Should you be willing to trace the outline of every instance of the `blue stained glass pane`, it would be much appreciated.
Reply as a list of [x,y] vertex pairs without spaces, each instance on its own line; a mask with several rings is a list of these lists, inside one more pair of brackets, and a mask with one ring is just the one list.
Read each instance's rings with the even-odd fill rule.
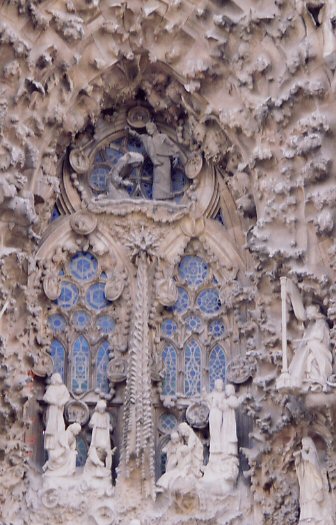
[[164,367],[163,394],[164,395],[175,395],[177,386],[177,354],[175,349],[172,345],[168,345],[163,349],[162,356]]
[[183,192],[189,184],[189,180],[185,175],[183,171],[180,167],[178,167],[172,170],[172,191],[175,193]]
[[59,314],[54,314],[48,317],[48,323],[50,327],[54,333],[60,333],[64,331],[67,325],[66,320],[63,315]]
[[208,275],[209,270],[208,265],[203,259],[197,256],[184,256],[179,265],[179,276],[190,286],[196,288],[203,284],[206,279]]
[[73,307],[78,301],[79,297],[79,291],[76,285],[68,281],[62,281],[61,286],[61,293],[59,297],[55,302],[60,307],[65,309],[69,309]]
[[169,433],[173,431],[176,428],[177,424],[177,419],[174,414],[169,413],[165,413],[160,416],[159,426],[160,424],[160,429],[164,432]]
[[75,312],[74,313],[72,317],[72,321],[76,329],[83,329],[88,325],[90,321],[90,317],[88,313],[83,310],[79,310]]
[[195,315],[191,315],[186,318],[185,321],[186,328],[191,332],[198,332],[201,330],[202,324],[201,318]]
[[61,215],[56,205],[55,205],[52,212],[49,222],[51,223],[58,219]]
[[168,337],[172,337],[177,330],[177,323],[172,319],[165,319],[161,324],[161,328],[162,334]]
[[121,157],[124,153],[121,151],[115,149],[111,146],[112,147],[108,147],[104,150],[106,158],[108,159],[109,163],[113,165],[117,163],[117,162]]
[[76,462],[76,467],[83,467],[85,464],[87,458],[88,452],[88,448],[87,444],[83,436],[78,435],[76,439],[76,447],[77,451]]
[[70,271],[72,276],[77,280],[87,282],[91,280],[96,276],[98,269],[98,262],[95,256],[88,252],[78,252],[73,257],[70,262]]
[[62,376],[63,382],[65,377],[64,371],[65,351],[65,350],[63,345],[56,339],[54,339],[51,344],[50,349],[50,354],[53,361],[53,371],[54,373],[58,373]]
[[115,323],[114,319],[109,316],[101,316],[96,319],[96,323],[99,330],[104,334],[108,334],[113,332],[115,328]]
[[108,341],[104,341],[98,349],[96,360],[96,388],[99,388],[102,392],[109,393],[109,386],[108,382],[107,373],[109,361],[109,356],[110,346]]
[[185,349],[185,377],[184,388],[186,396],[191,397],[201,392],[201,349],[199,345],[196,340],[191,340],[186,344]]
[[221,302],[219,296],[218,290],[213,288],[209,288],[201,291],[197,297],[196,301],[198,306],[204,313],[208,314],[212,314],[220,310],[221,306]]
[[95,309],[95,310],[99,310],[109,305],[111,303],[106,299],[104,289],[105,291],[105,283],[99,282],[91,285],[87,291],[86,296],[86,300],[89,306]]
[[218,319],[214,319],[209,325],[209,331],[212,336],[217,337],[222,337],[225,333],[225,326],[222,320]]
[[216,215],[213,219],[220,223],[221,225],[225,225],[225,220],[224,222],[223,214],[221,209],[219,209]]
[[75,392],[86,392],[89,388],[89,370],[90,352],[90,348],[88,342],[83,336],[79,336],[75,341],[73,345],[72,358],[72,390]]
[[222,379],[225,383],[226,365],[226,359],[224,351],[221,346],[217,345],[211,352],[209,359],[209,387],[211,392],[214,388],[215,380],[218,379]]
[[89,184],[92,189],[98,192],[103,192],[107,191],[107,184],[108,174],[110,170],[110,167],[105,165],[100,165],[102,166],[97,165],[99,166],[94,166],[93,170],[90,175],[89,180]]
[[190,301],[189,296],[187,292],[184,288],[180,287],[178,287],[178,298],[175,304],[173,305],[172,310],[177,312],[179,313],[183,313],[188,309],[190,305]]

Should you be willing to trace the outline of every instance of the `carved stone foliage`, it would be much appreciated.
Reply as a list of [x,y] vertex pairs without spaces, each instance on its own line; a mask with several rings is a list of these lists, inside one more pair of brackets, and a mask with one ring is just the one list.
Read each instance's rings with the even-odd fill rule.
[[[3,2],[0,9],[0,215],[0,390],[0,502],[3,523],[127,525],[132,522],[174,525],[179,522],[212,524],[295,525],[310,520],[327,524],[332,513],[322,514],[335,504],[335,354],[336,333],[335,242],[334,84],[335,60],[334,8],[332,2],[294,1],[130,1],[76,0],[53,2]],[[215,466],[231,487],[228,493],[193,490],[210,468],[211,432],[201,394],[204,385],[210,395],[218,378],[234,383],[240,403],[235,412],[239,453]],[[44,395],[52,372],[62,374],[72,399],[65,407],[66,434],[57,444],[62,469],[71,460],[73,475],[62,490],[42,485]],[[114,448],[109,484],[76,479],[90,449],[91,432],[88,423],[101,399],[113,424],[112,441]],[[170,472],[175,490],[158,493],[155,506],[143,493],[154,495],[155,481]],[[107,447],[90,457],[105,474]],[[204,455],[195,468],[189,453],[196,443]],[[191,429],[168,438],[187,419]],[[280,277],[291,283],[289,293],[281,294]],[[119,479],[113,496],[111,477]],[[79,419],[84,428],[72,434]],[[181,481],[178,463],[187,481]]]

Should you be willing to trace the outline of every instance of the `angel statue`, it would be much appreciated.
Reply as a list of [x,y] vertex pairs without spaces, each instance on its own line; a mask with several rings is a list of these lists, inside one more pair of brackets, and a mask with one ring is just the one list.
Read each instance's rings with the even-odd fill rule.
[[[317,305],[311,305],[305,308],[299,291],[295,284],[289,278],[281,278],[282,300],[282,336],[283,362],[282,373],[277,382],[278,388],[292,388],[300,390],[304,392],[311,391],[321,391],[326,389],[328,379],[332,372],[332,354],[330,348],[330,342],[329,327],[325,318]],[[295,317],[300,321],[304,323],[305,328],[302,338],[298,340],[298,344],[294,352],[294,355],[289,366],[287,359],[287,303],[288,299],[292,305]]]
[[106,198],[115,200],[117,199],[130,198],[127,188],[133,188],[133,183],[128,178],[134,168],[136,168],[142,165],[144,161],[144,156],[140,153],[129,151],[120,157],[116,164],[112,167],[107,176],[107,194],[102,194],[98,196],[99,201]]

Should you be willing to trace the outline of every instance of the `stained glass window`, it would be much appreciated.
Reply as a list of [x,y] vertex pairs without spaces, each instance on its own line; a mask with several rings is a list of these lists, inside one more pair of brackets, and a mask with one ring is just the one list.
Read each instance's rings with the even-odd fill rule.
[[203,284],[207,277],[209,272],[208,265],[201,257],[188,255],[183,258],[180,263],[179,268],[179,275],[181,279],[185,281],[188,285],[196,288]]
[[61,215],[56,204],[55,205],[52,212],[49,222],[51,223],[58,219]]
[[109,360],[109,356],[110,346],[108,341],[104,341],[98,349],[96,359],[96,387],[100,389],[102,392],[109,393],[109,385],[107,377],[107,373]]
[[90,353],[90,348],[88,343],[84,336],[79,336],[75,341],[73,345],[72,358],[72,389],[76,392],[86,392],[89,388],[89,375]]
[[81,330],[88,326],[88,325],[90,321],[90,317],[88,313],[83,310],[79,310],[75,312],[74,313],[72,317],[72,321],[74,325],[77,329]]
[[67,325],[66,320],[63,315],[59,314],[54,314],[48,317],[48,323],[51,329],[54,333],[60,333],[64,331]]
[[110,303],[105,296],[105,283],[99,282],[91,285],[87,291],[86,296],[86,300],[89,306],[96,310],[100,310],[109,305]]
[[211,335],[218,338],[223,336],[225,332],[225,326],[222,320],[218,319],[214,319],[216,320],[211,321],[209,325],[209,331]]
[[175,304],[173,305],[172,310],[177,312],[179,313],[183,313],[189,308],[190,302],[189,296],[187,291],[183,288],[182,287],[178,287],[178,298]]
[[226,366],[226,360],[225,353],[223,349],[220,345],[216,345],[213,349],[210,354],[209,361],[209,387],[211,392],[214,388],[214,384],[216,379],[223,379],[225,382]]
[[76,467],[82,467],[85,465],[88,453],[88,446],[85,439],[82,435],[78,435],[76,439],[76,448],[77,452],[76,461]]
[[177,354],[175,348],[171,345],[166,345],[163,350],[162,357],[164,366],[163,395],[175,395],[177,386]]
[[200,317],[195,315],[189,315],[185,320],[185,324],[187,328],[190,332],[199,332],[201,328],[202,324],[202,321]]
[[164,319],[162,323],[161,324],[161,328],[162,334],[168,337],[172,337],[177,330],[177,323],[172,319]]
[[185,376],[184,387],[185,395],[189,397],[193,396],[201,392],[201,348],[196,340],[192,339],[185,346]]
[[177,420],[174,414],[169,413],[165,413],[160,416],[159,423],[160,429],[165,433],[169,433],[173,431],[176,428],[177,424]]
[[196,301],[201,311],[207,314],[211,314],[215,313],[219,311],[221,307],[221,303],[218,290],[214,288],[208,288],[201,291],[197,297]]
[[113,318],[109,316],[105,315],[107,316],[101,316],[96,319],[96,322],[97,326],[101,333],[106,334],[112,333],[114,331],[115,327],[115,322]]
[[88,252],[77,252],[71,260],[70,263],[70,271],[72,276],[77,280],[87,282],[91,280],[96,276],[98,269],[98,262],[95,256]]
[[106,165],[96,165],[90,175],[89,180],[89,184],[92,189],[98,192],[105,192],[107,189],[107,182],[108,174],[110,170],[110,167]]
[[51,344],[50,349],[50,355],[53,361],[53,372],[55,373],[59,373],[62,377],[62,378],[64,382],[65,374],[64,368],[65,358],[65,350],[63,345],[56,339],[54,339]]
[[77,304],[79,297],[79,292],[78,288],[75,284],[68,281],[61,281],[61,293],[57,300],[55,301],[58,306],[67,310],[71,308]]

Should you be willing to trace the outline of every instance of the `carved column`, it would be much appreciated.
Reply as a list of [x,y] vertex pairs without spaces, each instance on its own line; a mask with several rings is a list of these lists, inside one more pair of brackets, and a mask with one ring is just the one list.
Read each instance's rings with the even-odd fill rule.
[[121,475],[129,477],[132,471],[138,471],[138,477],[141,481],[141,490],[145,495],[154,497],[155,476],[154,463],[154,440],[151,389],[150,359],[151,351],[149,340],[149,330],[148,326],[149,314],[149,300],[150,294],[148,274],[149,259],[145,250],[139,250],[135,260],[137,267],[135,302],[133,310],[133,322],[129,347],[129,354],[127,378],[124,412],[121,466]]

